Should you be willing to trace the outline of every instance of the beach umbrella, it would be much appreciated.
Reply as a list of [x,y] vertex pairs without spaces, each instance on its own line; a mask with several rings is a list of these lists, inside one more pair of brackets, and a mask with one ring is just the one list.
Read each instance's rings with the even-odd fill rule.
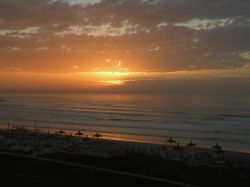
[[171,137],[166,141],[171,144],[173,143],[176,143],[176,141]]
[[97,130],[97,133],[93,136],[96,137],[98,139],[102,137],[102,133],[101,135]]
[[61,130],[57,132],[57,134],[62,135],[66,133],[61,129]]
[[220,149],[223,148],[219,145],[218,145],[217,141],[216,144],[211,148],[216,149]]
[[178,142],[177,144],[174,148],[174,150],[183,150],[183,149]]
[[213,146],[213,149],[215,149],[215,152],[218,153],[222,153],[223,151],[222,152],[222,147],[219,145],[218,144],[216,141],[216,145]]
[[80,130],[74,135],[76,135],[80,137],[80,136],[84,135]]
[[195,147],[197,145],[191,141],[193,140],[191,140],[190,143],[187,144],[187,146],[191,147]]

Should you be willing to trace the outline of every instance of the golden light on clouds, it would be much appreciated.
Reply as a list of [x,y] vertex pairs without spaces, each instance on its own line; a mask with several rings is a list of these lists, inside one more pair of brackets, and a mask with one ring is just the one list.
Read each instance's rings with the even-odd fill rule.
[[102,85],[105,86],[113,86],[118,85],[120,85],[118,86],[123,85],[124,81],[122,80],[107,80],[105,81],[99,81],[98,83],[104,84]]
[[199,79],[205,79],[228,78],[228,77],[235,78],[242,78],[246,77],[250,78],[250,66],[246,66],[243,68],[223,70],[207,70],[187,71],[165,72],[142,72],[124,71],[118,70],[114,71],[93,71],[89,72],[67,73],[60,74],[50,73],[39,73],[23,72],[21,71],[13,73],[14,72],[2,72],[0,75],[1,78],[0,81],[1,88],[32,89],[75,89],[92,90],[110,87],[115,86],[123,86],[132,81],[162,80],[167,80],[174,79],[172,80]]
[[121,71],[98,71],[94,72],[91,72],[91,74],[95,80],[96,78],[98,83],[102,83],[105,86],[122,85],[126,79],[128,79],[132,77],[136,74],[135,72]]
[[[132,77],[137,73],[133,72],[130,72],[128,67],[125,67],[123,61],[119,59],[107,58],[105,58],[102,67],[97,67],[91,72],[89,72],[95,82],[102,86],[107,86],[122,85],[126,79],[130,79]],[[87,72],[83,73],[84,74]]]

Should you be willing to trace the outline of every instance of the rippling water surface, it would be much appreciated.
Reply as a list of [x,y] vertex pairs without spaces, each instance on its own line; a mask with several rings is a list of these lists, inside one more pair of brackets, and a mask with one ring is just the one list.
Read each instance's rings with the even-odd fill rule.
[[179,141],[184,144],[191,139],[202,146],[208,147],[212,145],[217,141],[221,143],[226,149],[241,151],[250,152],[250,97],[201,96],[183,96],[161,95],[130,95],[108,94],[0,94],[0,123],[3,124],[11,123],[17,125],[33,126],[36,119],[37,125],[45,128],[49,127],[57,129],[59,128],[75,130],[83,130],[87,132],[99,131],[103,132],[105,137],[116,139],[151,142],[164,143],[169,136],[173,136]]

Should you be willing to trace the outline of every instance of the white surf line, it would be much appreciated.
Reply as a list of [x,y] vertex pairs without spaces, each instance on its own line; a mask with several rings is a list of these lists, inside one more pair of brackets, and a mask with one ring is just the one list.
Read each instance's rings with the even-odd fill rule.
[[193,185],[181,182],[170,180],[159,178],[147,176],[144,175],[127,172],[110,169],[101,168],[87,165],[83,164],[72,163],[72,162],[63,161],[52,159],[40,157],[31,156],[27,155],[12,153],[4,152],[0,152],[0,154],[4,155],[20,157],[38,160],[61,164],[71,166],[83,168],[87,169],[92,170],[103,172],[116,174],[126,176],[132,177],[149,180],[153,181],[158,182],[175,185],[185,187],[195,187],[197,186]]

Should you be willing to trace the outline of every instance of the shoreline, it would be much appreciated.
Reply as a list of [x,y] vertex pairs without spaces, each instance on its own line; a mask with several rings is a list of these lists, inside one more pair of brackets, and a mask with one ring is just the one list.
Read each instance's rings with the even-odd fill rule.
[[[159,138],[163,140],[161,141],[153,141],[154,137],[155,139],[156,137],[152,136],[142,135],[125,134],[121,134],[114,132],[106,132],[100,131],[103,135],[103,139],[108,140],[118,141],[132,143],[138,143],[156,145],[167,145],[167,138],[169,138],[169,136],[164,136],[157,137]],[[28,130],[32,131],[35,129],[43,133],[48,133],[48,127],[43,126],[27,125],[23,125],[11,124],[9,128],[7,124],[0,124],[0,129],[4,129],[13,128],[13,129],[18,128],[24,128]],[[210,142],[212,143],[210,144],[198,144],[197,148],[198,147],[202,149],[206,149],[207,150],[212,149],[212,145],[213,147],[217,141],[221,144],[225,144],[226,143],[221,143],[221,140],[215,140]],[[223,145],[223,150],[227,151],[228,152],[234,152],[239,153],[250,154],[250,149],[242,149],[225,148],[225,150]],[[191,139],[187,138],[183,138],[173,137],[181,141],[178,141],[176,140],[181,146],[185,147],[187,143],[189,143],[192,139],[194,142],[197,138]],[[76,133],[80,128],[68,128],[63,128],[64,132],[65,130],[65,135],[69,135],[70,136]],[[81,130],[85,135],[89,135],[89,137],[93,137],[93,135],[97,132],[95,131],[85,131],[84,128],[81,128],[83,130]],[[50,133],[52,134],[57,131],[60,130],[60,127],[49,127]],[[134,136],[139,137],[141,137],[141,139],[137,139],[133,138]],[[148,139],[142,139],[145,137],[151,137]]]
[[[249,168],[250,168],[250,153],[234,151],[226,150],[222,150],[222,152],[215,153],[217,152],[214,149],[210,148],[195,146],[197,147],[181,146],[182,150],[180,151],[173,149],[177,146],[175,145],[160,144],[141,142],[137,142],[118,140],[104,139],[102,140],[106,142],[112,144],[112,143],[124,145],[125,144],[133,144],[138,146],[149,147],[165,147],[168,151],[173,152],[178,154],[181,152],[187,152],[195,155],[195,154],[199,155],[206,154],[213,154],[220,159],[219,157],[227,159],[225,160],[231,164],[234,164],[243,166],[243,165]],[[224,161],[220,162],[220,160],[214,165],[218,165],[223,164]],[[208,163],[202,163],[202,162],[198,164],[205,164],[205,165]],[[212,166],[214,164],[208,164],[208,165]],[[180,159],[179,161],[184,161]],[[143,154],[143,151],[140,152]]]
[[[128,153],[133,153],[145,155],[151,155],[168,160],[173,160],[189,162],[197,164],[219,165],[230,164],[240,165],[250,167],[250,154],[248,153],[233,151],[229,151],[225,150],[218,145],[220,148],[207,148],[196,146],[182,146],[177,143],[167,144],[160,144],[141,142],[118,140],[107,139],[97,132],[98,136],[94,138],[92,137],[67,135],[64,131],[60,130],[64,134],[50,134],[39,131],[33,131],[22,128],[17,128],[15,129],[8,129],[2,130],[1,128],[0,138],[2,142],[7,141],[8,145],[4,144],[0,145],[0,150],[18,151],[19,150],[26,152],[30,152],[36,155],[65,151],[79,153],[83,155],[90,156],[108,158],[113,158],[122,156]],[[39,149],[36,148],[38,145]]]

